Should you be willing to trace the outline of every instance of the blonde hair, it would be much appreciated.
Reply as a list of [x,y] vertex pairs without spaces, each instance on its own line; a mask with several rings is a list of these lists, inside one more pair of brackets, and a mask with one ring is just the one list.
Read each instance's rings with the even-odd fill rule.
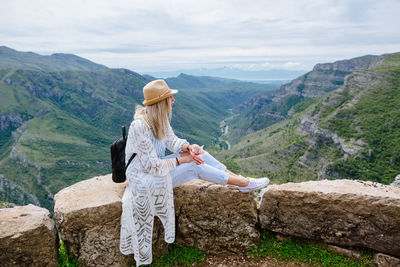
[[134,113],[142,114],[147,123],[152,130],[154,135],[157,140],[163,140],[166,136],[170,121],[172,116],[171,97],[168,98],[149,106],[144,107],[140,105],[136,107],[136,112]]

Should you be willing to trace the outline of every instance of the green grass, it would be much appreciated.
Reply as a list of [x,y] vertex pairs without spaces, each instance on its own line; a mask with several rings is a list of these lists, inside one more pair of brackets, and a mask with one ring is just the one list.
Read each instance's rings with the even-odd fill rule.
[[169,246],[168,250],[168,254],[163,254],[159,259],[154,259],[152,264],[146,266],[158,267],[165,266],[191,266],[195,263],[201,263],[205,261],[205,253],[200,251],[194,247],[186,247],[174,244]]
[[300,102],[293,106],[293,108],[294,112],[299,113],[297,112],[301,112],[303,111],[316,102],[316,101],[315,97],[314,99],[310,99],[303,101],[305,102]]
[[64,244],[63,240],[60,237],[60,243],[58,259],[58,266],[61,267],[75,267],[79,266],[79,264],[74,257],[74,255],[70,253],[69,255]]
[[4,201],[0,201],[0,208],[11,208],[15,206],[15,204]]
[[[263,230],[259,244],[251,248],[247,253],[249,257],[259,259],[268,256],[278,259],[292,262],[309,264],[313,266],[336,267],[366,267],[373,266],[372,253],[366,250],[362,252],[362,256],[360,260],[356,261],[328,251],[324,246],[315,245],[303,240],[297,239],[293,239],[284,241],[280,241],[275,238],[273,233],[266,230]],[[163,255],[158,259],[154,259],[152,264],[144,265],[149,267],[174,266],[191,266],[195,263],[204,263],[206,254],[193,247],[185,247],[181,245],[174,244],[169,246],[168,253]],[[58,261],[58,266],[63,267],[74,267],[79,265],[73,255],[68,253],[62,239],[60,237],[60,243]]]
[[[178,266],[191,266],[195,263],[201,263],[205,261],[205,253],[200,251],[194,247],[185,247],[181,245],[173,244],[168,247],[168,254],[165,254],[156,259],[153,259],[153,263],[149,265],[143,265],[150,267]],[[79,264],[72,253],[68,254],[67,250],[64,243],[60,237],[60,243],[58,261],[58,267],[74,267],[79,266]]]
[[249,250],[247,255],[253,258],[260,258],[268,256],[282,260],[308,264],[313,266],[355,267],[373,266],[372,255],[371,253],[367,251],[363,252],[362,258],[358,261],[356,261],[328,251],[326,247],[312,244],[306,241],[298,239],[280,241],[275,238],[273,233],[265,230],[261,233],[261,239],[260,243]]

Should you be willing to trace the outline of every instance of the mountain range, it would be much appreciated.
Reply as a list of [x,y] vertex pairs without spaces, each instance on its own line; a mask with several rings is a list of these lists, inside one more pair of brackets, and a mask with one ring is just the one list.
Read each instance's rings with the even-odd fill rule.
[[70,54],[57,53],[49,56],[44,56],[31,52],[22,52],[9,48],[5,46],[0,46],[0,52],[1,66],[19,69],[25,69],[47,71],[55,71],[78,70],[89,71],[103,69],[107,69],[107,67],[90,61],[86,59]]
[[[5,47],[0,48],[0,200],[21,204],[32,203],[52,210],[53,194],[61,189],[78,181],[102,174],[111,173],[109,147],[112,142],[121,135],[121,125],[130,125],[135,106],[143,101],[142,87],[152,79],[126,69],[111,69],[76,56],[68,54],[55,54],[48,57],[29,52],[21,52]],[[246,99],[265,90],[271,90],[271,86],[228,80],[221,80],[216,91],[212,91],[212,86],[203,89],[199,87],[182,90],[176,96],[172,126],[178,135],[191,141],[211,146],[218,145],[220,132],[219,123],[229,112],[233,108]],[[175,80],[178,89],[187,80],[196,78],[185,76]],[[209,78],[199,78],[205,85]],[[235,89],[231,88],[232,83],[236,84]]]
[[356,70],[364,67],[371,63],[377,56],[366,55],[366,56],[345,60],[341,60],[333,63],[317,64],[312,71],[306,73],[288,83],[281,86],[278,90],[274,91],[264,92],[251,98],[238,107],[236,113],[241,115],[234,117],[234,119],[230,125],[236,131],[231,131],[228,137],[231,143],[235,143],[242,136],[267,127],[286,118],[295,111],[306,107],[307,103],[312,103],[308,100],[319,97],[343,85],[345,77]]
[[146,74],[157,77],[165,78],[178,76],[180,73],[184,73],[196,76],[213,76],[226,78],[231,79],[235,79],[259,82],[260,81],[269,81],[267,82],[276,81],[291,80],[307,72],[308,71],[302,70],[287,70],[281,69],[259,70],[247,70],[238,68],[224,67],[218,68],[201,68],[197,69],[165,71],[151,72],[147,72]]
[[[366,56],[330,63],[318,64],[309,72],[283,85],[275,83],[260,84],[210,76],[195,76],[182,73],[175,77],[165,78],[171,88],[179,89],[174,106],[172,125],[177,135],[190,141],[202,144],[233,171],[250,176],[268,176],[275,183],[321,179],[338,179],[345,178],[375,181],[387,184],[400,172],[400,53],[377,56]],[[143,101],[142,88],[148,82],[157,78],[149,75],[142,75],[126,69],[112,69],[71,54],[58,54],[43,56],[29,52],[21,52],[5,47],[0,47],[0,200],[22,204],[33,203],[52,210],[53,194],[61,189],[78,181],[110,172],[109,145],[121,135],[121,125],[130,125],[135,106]]]

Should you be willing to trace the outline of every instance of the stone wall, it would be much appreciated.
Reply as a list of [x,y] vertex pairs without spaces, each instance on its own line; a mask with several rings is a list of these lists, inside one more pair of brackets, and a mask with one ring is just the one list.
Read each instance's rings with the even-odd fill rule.
[[[344,255],[353,255],[352,251],[336,246],[370,248],[376,251],[374,258],[377,266],[397,266],[400,262],[400,188],[369,182],[343,180],[327,181],[314,181],[270,186],[261,197],[261,207],[257,208],[254,194],[231,190],[224,186],[213,184],[199,180],[195,180],[174,189],[174,198],[176,221],[176,243],[186,246],[195,246],[209,255],[224,254],[242,254],[259,241],[259,227],[281,234],[322,242]],[[119,250],[121,200],[126,184],[113,184],[110,174],[82,181],[60,191],[55,197],[55,215],[58,231],[67,248],[83,266],[131,266],[134,262],[133,255],[124,256]],[[57,265],[57,236],[55,226],[48,211],[32,205],[28,206],[0,209],[0,265]],[[160,221],[156,218],[153,234],[153,255],[156,257],[168,251]]]
[[[211,255],[216,254],[243,253],[259,241],[259,234],[256,228],[258,217],[256,203],[251,194],[244,194],[236,190],[231,190],[224,186],[212,184],[204,181],[195,180],[174,189],[174,198],[176,218],[176,243],[188,246],[195,246]],[[57,226],[60,232],[60,236],[64,241],[70,252],[74,254],[78,261],[86,266],[131,266],[133,259],[133,255],[124,256],[119,250],[120,218],[122,210],[121,201],[126,183],[118,184],[113,183],[109,175],[82,181],[62,190],[55,195],[55,214]],[[163,238],[163,230],[161,224],[157,219],[153,234],[153,252],[155,257],[168,250]]]
[[256,228],[258,218],[256,203],[252,195],[247,193],[241,193],[237,190],[231,190],[227,187],[199,180],[195,180],[174,189],[174,198],[177,230],[176,237],[176,243],[188,246],[194,245],[199,249],[205,252],[209,255],[213,255],[231,253],[240,254],[246,252],[249,248],[257,243],[259,239],[259,234]]

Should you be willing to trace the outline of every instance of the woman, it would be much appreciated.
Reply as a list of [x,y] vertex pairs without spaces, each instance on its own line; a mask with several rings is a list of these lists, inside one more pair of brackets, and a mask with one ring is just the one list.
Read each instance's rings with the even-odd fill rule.
[[[124,254],[134,254],[137,266],[152,263],[152,238],[154,215],[158,216],[163,224],[165,232],[165,242],[172,243],[175,239],[175,218],[173,196],[173,188],[193,179],[198,178],[224,185],[228,184],[233,189],[237,189],[243,192],[248,192],[260,189],[268,185],[269,178],[253,179],[234,174],[197,144],[189,144],[186,140],[176,137],[169,123],[171,117],[174,100],[173,95],[179,91],[170,89],[164,80],[156,80],[147,84],[143,89],[145,107],[137,106],[134,119],[130,126],[125,151],[127,161],[133,153],[137,154],[129,166],[126,172],[128,183],[122,199],[122,207],[120,241],[120,251]],[[165,157],[165,148],[175,153]]]

